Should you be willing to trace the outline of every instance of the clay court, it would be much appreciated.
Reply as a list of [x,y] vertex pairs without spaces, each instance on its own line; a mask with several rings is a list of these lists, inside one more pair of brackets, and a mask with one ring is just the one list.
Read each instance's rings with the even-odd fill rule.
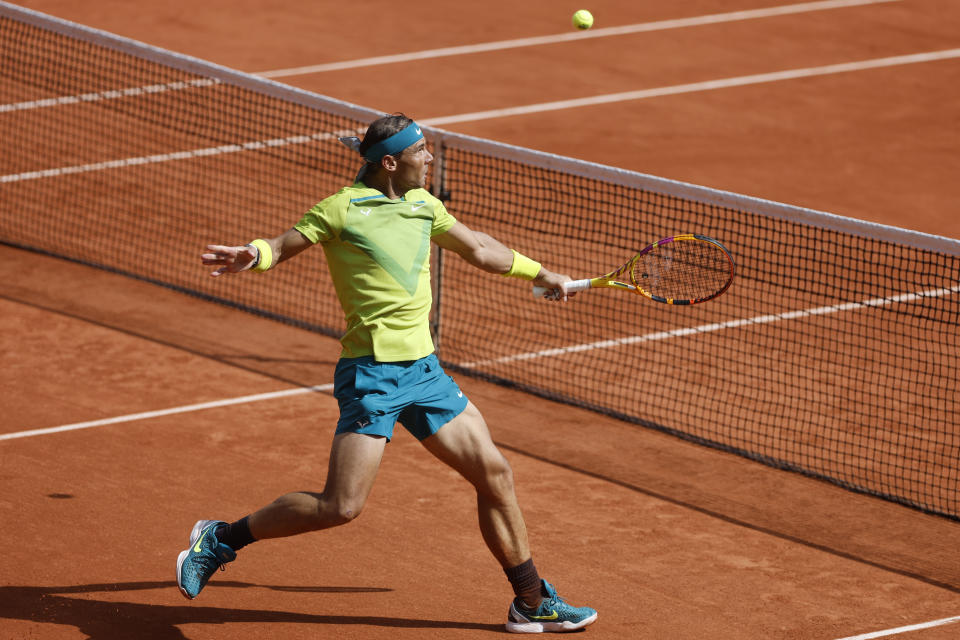
[[[3,405],[0,451],[0,639],[484,638],[502,635],[510,588],[478,535],[473,490],[398,428],[363,516],[345,528],[251,545],[191,603],[176,591],[173,562],[198,518],[237,519],[287,491],[321,489],[338,408],[329,388],[340,347],[337,340],[111,273],[0,244],[0,317]],[[901,0],[778,5],[754,0],[594,1],[594,36],[570,40],[569,16],[581,5],[544,0],[521,3],[330,3],[170,0],[161,7],[109,0],[30,0],[21,6],[363,106],[407,114],[441,129],[949,238],[960,238],[957,101],[960,96],[960,5],[950,0]],[[960,636],[960,530],[956,522],[706,448],[608,417],[457,375],[513,466],[538,568],[570,602],[596,607],[601,616],[582,638],[839,640],[881,637],[934,640]],[[647,24],[620,36],[600,29]],[[532,37],[543,41],[482,47]]]

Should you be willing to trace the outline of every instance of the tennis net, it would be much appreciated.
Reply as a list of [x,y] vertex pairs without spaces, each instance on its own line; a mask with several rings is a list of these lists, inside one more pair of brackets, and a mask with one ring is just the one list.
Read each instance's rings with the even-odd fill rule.
[[[440,358],[452,369],[568,403],[953,519],[959,519],[960,407],[955,387],[960,371],[960,242],[578,161],[428,128],[435,155],[431,186],[457,218],[576,278],[609,272],[651,241],[686,231],[719,238],[736,258],[739,274],[730,292],[707,304],[690,307],[659,305],[617,292],[586,292],[566,306],[536,301],[526,283],[488,277],[458,260],[438,258],[433,326]],[[111,270],[337,337],[345,326],[320,252],[310,252],[263,277],[211,279],[197,261],[197,251],[210,241],[242,243],[287,228],[311,205],[350,180],[360,164],[336,137],[360,131],[379,113],[0,2],[0,242]]]

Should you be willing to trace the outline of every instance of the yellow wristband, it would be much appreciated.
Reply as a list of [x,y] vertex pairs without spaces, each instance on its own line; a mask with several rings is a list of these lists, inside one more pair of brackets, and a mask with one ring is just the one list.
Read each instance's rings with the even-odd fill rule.
[[269,243],[262,239],[256,239],[249,244],[256,247],[259,253],[259,259],[256,265],[251,268],[252,271],[260,273],[268,270],[273,264],[273,255],[271,247]]
[[541,269],[541,264],[513,250],[513,261],[510,270],[503,276],[521,278],[527,280],[532,280],[537,277]]

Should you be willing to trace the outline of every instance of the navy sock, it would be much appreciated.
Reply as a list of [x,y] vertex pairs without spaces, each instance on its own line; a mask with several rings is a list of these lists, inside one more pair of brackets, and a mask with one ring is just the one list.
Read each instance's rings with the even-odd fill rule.
[[233,523],[221,525],[216,529],[215,534],[218,541],[229,546],[232,550],[237,551],[249,544],[256,541],[250,532],[247,516]]
[[541,592],[541,580],[537,570],[531,558],[525,562],[515,567],[504,570],[516,596],[523,602],[525,606],[530,607],[530,603],[536,603],[533,608],[539,605],[542,599]]

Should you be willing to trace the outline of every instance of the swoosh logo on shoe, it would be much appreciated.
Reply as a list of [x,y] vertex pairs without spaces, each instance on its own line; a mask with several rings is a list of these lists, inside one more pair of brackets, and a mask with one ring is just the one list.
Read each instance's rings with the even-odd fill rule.
[[196,545],[194,546],[193,550],[196,554],[201,552],[201,543],[209,529],[203,531],[203,533],[197,541]]
[[534,616],[532,615],[528,617],[533,620],[555,620],[558,618],[558,614],[556,610],[552,610],[550,616]]

